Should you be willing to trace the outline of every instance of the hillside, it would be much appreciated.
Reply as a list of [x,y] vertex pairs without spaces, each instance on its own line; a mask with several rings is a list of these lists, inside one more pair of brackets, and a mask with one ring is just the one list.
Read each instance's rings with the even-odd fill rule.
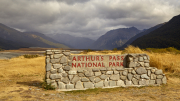
[[159,28],[148,34],[141,37],[137,39],[133,42],[132,41],[131,45],[140,47],[141,48],[161,48],[174,47],[178,49],[180,49],[180,15],[173,17],[171,20]]
[[132,27],[130,28],[121,28],[112,30],[107,32],[107,33],[103,35],[94,42],[91,47],[93,49],[111,49],[116,48],[121,46],[126,42],[132,37],[136,35],[136,34],[140,32],[140,30],[136,29],[138,28]]
[[121,49],[122,50],[132,43],[132,42],[138,38],[150,33],[151,32],[157,29],[163,25],[164,24],[161,24],[157,25],[148,29],[145,30],[138,34],[137,34],[133,37],[128,40],[125,44],[120,47],[116,48],[118,49]]
[[[68,47],[64,45],[59,43],[60,42],[53,41],[53,39],[51,39],[45,36],[44,37],[36,35],[35,33],[29,33],[31,32],[25,33],[23,33],[16,30],[5,25],[1,24],[0,25],[0,48],[7,49],[16,49],[24,47],[41,47],[54,48],[58,47],[56,48],[68,48]],[[43,35],[42,33],[41,35]]]
[[57,41],[73,48],[78,49],[88,49],[90,45],[95,41],[93,40],[88,38],[82,37],[77,37],[67,34],[57,34],[53,35],[47,35]]

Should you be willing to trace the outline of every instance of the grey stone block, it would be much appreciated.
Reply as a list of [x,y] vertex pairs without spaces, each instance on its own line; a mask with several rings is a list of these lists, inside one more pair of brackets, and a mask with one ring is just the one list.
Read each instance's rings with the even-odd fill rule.
[[89,77],[90,81],[93,82],[94,82],[95,77]]
[[160,75],[163,74],[162,70],[156,70],[155,73],[156,75]]
[[50,84],[51,82],[51,80],[50,79],[46,79],[47,84]]
[[68,77],[64,77],[64,79],[63,77],[61,81],[66,84],[69,83],[69,78]]
[[148,70],[148,73],[147,73],[150,78],[151,75],[151,70]]
[[96,78],[95,78],[94,82],[96,83],[102,80],[98,77]]
[[139,57],[139,61],[142,61],[140,62],[144,61],[143,57]]
[[74,84],[66,84],[66,89],[74,89]]
[[151,72],[154,73],[155,73],[156,70],[155,69],[151,69]]
[[143,79],[148,79],[150,78],[146,75],[148,74],[142,74],[141,77]]
[[84,87],[85,88],[93,88],[93,83],[91,82],[85,82],[83,83]]
[[66,66],[63,68],[65,71],[69,71],[71,67],[70,66]]
[[115,69],[118,71],[124,71],[124,68],[121,68],[119,67]]
[[125,87],[124,81],[120,80],[117,81],[117,86],[121,87]]
[[94,73],[92,72],[86,71],[85,74],[85,76],[90,77],[94,75]]
[[118,81],[120,77],[118,76],[120,75],[111,75],[110,78],[111,79],[109,80]]
[[50,75],[50,72],[46,72],[46,79],[49,79]]
[[62,54],[54,54],[54,58],[56,58],[56,59],[61,57],[62,56],[64,55]]
[[132,81],[126,80],[125,81],[125,85],[129,86],[132,85]]
[[149,67],[149,63],[144,63],[145,68],[146,67]]
[[60,63],[66,63],[67,61],[67,57],[63,56],[60,61]]
[[48,57],[46,60],[46,63],[49,63],[50,61],[50,59]]
[[129,72],[127,77],[129,81],[130,80],[131,82],[133,75],[130,73]]
[[57,70],[59,71],[57,72],[62,73],[63,71],[63,69],[61,68]]
[[59,79],[63,76],[61,74],[56,74],[56,79]]
[[156,79],[156,84],[162,84],[162,80],[160,79]]
[[144,79],[142,79],[139,81],[139,85],[146,85],[146,80]]
[[151,61],[147,60],[144,60],[145,63],[149,63]]
[[59,59],[51,59],[51,61],[50,59],[51,63],[59,63]]
[[155,80],[149,80],[149,85],[154,85],[155,84]]
[[77,74],[77,71],[75,70],[71,71],[68,72],[69,75],[73,75]]
[[113,71],[107,71],[106,74],[109,75],[113,74]]
[[76,82],[80,80],[80,78],[76,75],[75,75],[71,82],[71,83],[75,84]]
[[51,74],[50,77],[53,81],[54,80],[56,79],[56,74]]
[[101,74],[101,72],[95,72],[95,76],[100,76]]
[[109,81],[109,86],[111,87],[116,86],[116,81]]
[[136,70],[137,74],[141,74],[139,75],[143,74],[146,74],[147,72],[147,70],[145,68],[141,67],[140,67]]
[[77,89],[83,89],[84,88],[81,82],[82,81],[77,81],[75,87]]
[[99,72],[99,68],[95,68],[91,70],[94,72]]
[[125,76],[127,76],[128,73],[127,70],[126,70],[121,73]]
[[58,89],[65,89],[65,84],[62,82],[58,82]]
[[134,78],[133,77],[132,82],[134,85],[138,85],[138,80]]
[[80,81],[84,82],[88,82],[90,80],[88,78],[84,77],[80,79],[82,80]]
[[143,60],[147,60],[147,57],[146,56],[142,57],[145,59]]
[[54,74],[58,71],[56,69],[52,69],[51,72],[53,74]]
[[119,72],[118,71],[114,71],[114,74],[119,74]]
[[167,79],[165,75],[162,80],[162,83],[165,84],[167,83]]
[[136,74],[135,70],[132,70],[132,74],[136,75],[134,74]]
[[138,58],[136,57],[134,60],[134,62],[138,62]]
[[74,76],[72,75],[68,75],[70,82]]
[[139,62],[140,66],[144,67],[144,62]]
[[108,87],[109,85],[109,81],[104,81],[104,87]]
[[156,79],[156,75],[155,74],[151,74],[151,79],[154,80]]
[[163,75],[157,75],[157,79],[162,79],[163,77]]
[[102,74],[106,74],[106,71],[101,71]]
[[125,76],[120,76],[121,81],[122,80],[126,80],[128,78]]
[[50,71],[51,69],[51,65],[52,64],[48,63],[46,65],[46,71]]
[[140,79],[140,75],[134,75],[135,78],[139,80]]
[[102,75],[99,77],[103,80],[104,80],[109,76],[105,75]]
[[62,77],[67,77],[67,73],[62,73]]
[[53,68],[55,69],[59,69],[58,68],[62,67],[62,64],[53,64]]
[[84,74],[82,73],[78,73],[79,78],[80,77],[84,77]]
[[50,84],[52,85],[51,86],[55,88],[57,88],[57,83],[55,82]]
[[102,88],[103,86],[103,81],[99,81],[101,82],[95,83],[95,88]]

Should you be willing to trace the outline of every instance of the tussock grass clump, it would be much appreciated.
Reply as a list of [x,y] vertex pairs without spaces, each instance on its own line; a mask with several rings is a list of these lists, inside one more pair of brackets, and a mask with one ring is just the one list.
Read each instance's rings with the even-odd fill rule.
[[23,55],[24,57],[25,58],[36,58],[40,56],[38,55],[34,55],[27,54]]
[[47,84],[46,80],[44,78],[44,82],[42,83],[41,84],[42,88],[46,89],[47,90],[55,90],[55,87],[50,84]]
[[162,49],[154,48],[146,48],[145,50],[150,52],[157,53],[169,53],[180,54],[180,50],[175,49],[177,48],[171,47],[167,47],[169,48],[160,48]]
[[138,47],[135,47],[130,45],[126,48],[124,49],[126,50],[123,50],[122,54],[127,53],[146,53]]

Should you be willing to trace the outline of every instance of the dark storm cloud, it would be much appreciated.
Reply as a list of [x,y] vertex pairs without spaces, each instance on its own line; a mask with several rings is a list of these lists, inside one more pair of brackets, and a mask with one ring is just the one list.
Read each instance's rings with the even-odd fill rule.
[[180,10],[180,1],[176,0],[117,0],[0,0],[0,23],[2,23],[20,30],[29,31],[36,31],[47,34],[56,33],[65,33],[77,36],[83,36],[87,37],[96,38],[105,33],[106,31],[117,28],[128,27],[134,26],[140,29],[148,28],[167,21],[171,19],[174,16],[179,14]]

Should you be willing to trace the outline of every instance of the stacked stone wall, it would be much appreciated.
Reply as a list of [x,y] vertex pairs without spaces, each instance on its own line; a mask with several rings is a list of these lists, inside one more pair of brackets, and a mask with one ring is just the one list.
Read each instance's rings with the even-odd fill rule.
[[82,90],[92,88],[109,88],[118,87],[139,86],[144,86],[155,85],[166,84],[167,80],[165,75],[162,70],[160,70],[155,67],[150,67],[149,65],[149,61],[150,59],[148,55],[144,54],[125,54],[120,56],[124,56],[123,61],[125,65],[117,67],[107,67],[109,66],[103,67],[96,67],[90,68],[92,67],[78,68],[72,68],[73,58],[76,55],[71,55],[70,51],[66,50],[47,50],[46,53],[46,81],[49,85],[50,84],[56,88],[56,89],[64,91],[71,90]]

